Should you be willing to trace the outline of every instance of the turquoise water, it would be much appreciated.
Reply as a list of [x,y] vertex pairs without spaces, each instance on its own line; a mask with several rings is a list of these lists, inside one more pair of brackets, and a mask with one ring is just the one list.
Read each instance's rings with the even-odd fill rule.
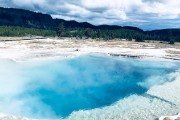
[[[8,84],[12,84],[12,89],[4,88],[10,92],[10,94],[2,95],[4,94],[0,93],[0,106],[2,103],[5,109],[7,104],[13,104],[7,102],[7,99],[13,102],[21,101],[19,106],[19,108],[16,112],[6,111],[11,113],[40,118],[49,117],[47,118],[65,117],[69,116],[73,111],[83,110],[103,107],[108,106],[114,103],[119,100],[127,97],[133,94],[143,95],[148,89],[155,85],[159,84],[163,84],[169,80],[163,79],[160,81],[153,79],[158,77],[164,76],[177,70],[180,66],[179,62],[166,61],[162,61],[144,60],[128,58],[116,58],[108,57],[97,55],[89,55],[85,56],[81,56],[76,58],[61,60],[56,60],[33,64],[35,63],[18,64],[14,63],[8,63],[2,65],[1,69],[9,68],[8,72],[4,71],[0,71],[1,76],[3,76],[0,80],[0,84],[6,79],[10,80]],[[152,79],[152,81],[145,82],[147,79]],[[0,107],[0,112],[4,112],[3,111]],[[6,101],[2,100],[6,97]]]

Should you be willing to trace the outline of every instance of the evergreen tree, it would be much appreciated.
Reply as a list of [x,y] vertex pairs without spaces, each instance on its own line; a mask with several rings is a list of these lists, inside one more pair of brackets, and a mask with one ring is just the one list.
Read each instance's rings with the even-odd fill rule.
[[57,34],[60,38],[61,37],[63,36],[64,28],[64,23],[60,23],[58,27]]

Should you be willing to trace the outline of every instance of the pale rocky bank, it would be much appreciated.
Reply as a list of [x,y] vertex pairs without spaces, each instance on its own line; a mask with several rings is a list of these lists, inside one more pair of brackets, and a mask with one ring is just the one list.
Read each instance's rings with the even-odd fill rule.
[[169,59],[180,60],[180,43],[176,43],[175,45],[171,45],[166,43],[152,42],[137,42],[121,40],[111,40],[107,41],[101,40],[94,40],[90,39],[82,40],[78,40],[74,38],[35,38],[13,37],[0,37],[0,52],[1,50],[0,58],[9,59],[17,61],[22,61],[38,59],[51,58],[66,58],[73,57],[86,54],[95,53],[99,53],[107,55],[116,56],[142,57],[142,58],[146,57],[163,58]]

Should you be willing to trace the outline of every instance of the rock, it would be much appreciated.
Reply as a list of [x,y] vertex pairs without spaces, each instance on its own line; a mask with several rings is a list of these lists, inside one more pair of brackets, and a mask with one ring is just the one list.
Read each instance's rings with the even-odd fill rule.
[[168,117],[166,117],[162,120],[172,120]]

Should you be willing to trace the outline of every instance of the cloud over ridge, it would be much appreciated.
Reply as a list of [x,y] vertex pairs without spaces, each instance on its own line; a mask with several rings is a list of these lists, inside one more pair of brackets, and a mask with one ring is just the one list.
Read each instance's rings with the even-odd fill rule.
[[139,27],[145,29],[156,29],[167,28],[180,27],[180,0],[173,1],[171,0],[95,0],[97,1],[91,0],[37,0],[0,0],[0,6],[7,7],[23,8],[35,11],[38,11],[50,14],[54,17],[56,17],[68,20],[75,20],[81,22],[89,22],[96,25],[105,24],[123,25],[130,26],[134,26]]

